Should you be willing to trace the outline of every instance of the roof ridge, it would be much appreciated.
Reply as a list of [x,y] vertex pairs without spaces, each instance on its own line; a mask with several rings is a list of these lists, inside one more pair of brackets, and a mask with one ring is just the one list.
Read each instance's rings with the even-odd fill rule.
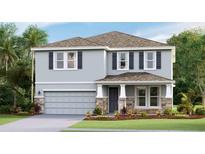
[[164,43],[157,41],[145,38],[138,36],[126,33],[118,31],[114,31],[112,32],[117,32],[122,34],[127,35],[131,37],[137,38],[149,41],[151,41],[162,44],[167,45],[167,43]]

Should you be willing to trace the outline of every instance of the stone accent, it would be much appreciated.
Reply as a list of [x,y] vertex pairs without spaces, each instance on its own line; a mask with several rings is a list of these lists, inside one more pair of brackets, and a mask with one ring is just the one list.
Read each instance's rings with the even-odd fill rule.
[[97,106],[101,109],[103,114],[105,114],[109,113],[108,108],[108,98],[106,97],[102,97],[104,98],[96,98],[96,106]]
[[41,108],[41,109],[40,113],[44,113],[45,108],[44,107],[44,97],[35,97],[34,99],[34,103],[37,104],[39,104]]
[[119,98],[118,105],[118,110],[120,113],[121,109],[123,109],[124,105],[126,108],[126,98]]
[[168,98],[162,97],[161,99],[161,103],[162,111],[163,111],[167,108],[171,108],[172,110],[172,98]]
[[134,97],[127,97],[126,100],[126,106],[128,111],[134,111],[135,99]]

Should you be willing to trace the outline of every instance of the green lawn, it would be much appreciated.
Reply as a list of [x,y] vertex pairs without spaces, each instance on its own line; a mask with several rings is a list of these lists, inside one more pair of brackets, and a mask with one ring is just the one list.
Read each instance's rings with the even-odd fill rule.
[[109,121],[87,121],[85,120],[74,125],[70,127],[72,128],[96,128],[107,129],[105,128],[112,129],[124,129],[143,130],[176,130],[201,131],[205,131],[205,118],[203,119],[153,119],[133,120],[129,120]]
[[15,115],[0,115],[0,125],[4,124],[18,120],[22,119],[23,118],[27,117],[29,116]]

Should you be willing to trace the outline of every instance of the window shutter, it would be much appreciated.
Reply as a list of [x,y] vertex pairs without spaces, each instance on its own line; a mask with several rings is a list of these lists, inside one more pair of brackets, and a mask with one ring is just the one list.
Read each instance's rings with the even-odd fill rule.
[[82,69],[82,51],[78,51],[78,69]]
[[49,52],[49,70],[52,70],[53,68],[53,52]]
[[144,52],[142,51],[140,52],[139,53],[139,69],[144,69]]
[[116,53],[112,53],[112,69],[115,70],[117,69],[117,53],[115,52]]
[[161,69],[161,52],[159,51],[155,54],[157,54],[156,57],[156,63],[157,69]]
[[134,52],[129,52],[129,69],[134,69]]

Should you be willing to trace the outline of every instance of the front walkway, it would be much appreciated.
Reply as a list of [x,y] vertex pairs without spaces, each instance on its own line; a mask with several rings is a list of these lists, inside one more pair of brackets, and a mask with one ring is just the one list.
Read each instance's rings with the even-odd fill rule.
[[83,116],[77,115],[49,115],[41,114],[43,115],[38,115],[30,117],[20,120],[6,124],[2,125],[0,125],[0,132],[57,132],[61,131],[74,124],[81,121],[83,118]]

